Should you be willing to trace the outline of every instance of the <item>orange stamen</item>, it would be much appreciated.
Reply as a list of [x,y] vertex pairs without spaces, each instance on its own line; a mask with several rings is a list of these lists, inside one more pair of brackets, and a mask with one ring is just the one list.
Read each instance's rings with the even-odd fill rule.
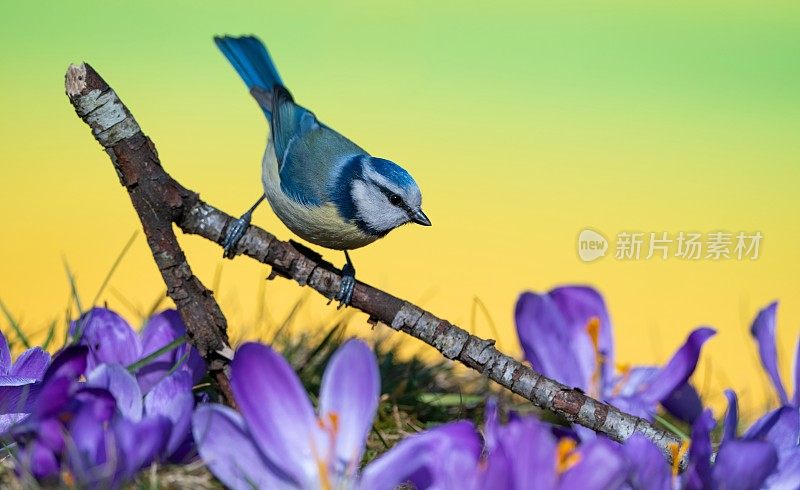
[[625,364],[618,364],[615,366],[617,370],[621,375],[621,378],[617,382],[614,387],[612,392],[612,396],[618,396],[620,393],[624,385],[630,378],[631,365],[627,363]]
[[559,439],[556,451],[556,471],[558,475],[560,475],[567,471],[578,463],[581,459],[581,455],[576,450],[577,445],[576,441],[567,437]]
[[325,462],[318,459],[317,463],[318,470],[320,477],[321,490],[331,490],[332,486],[328,472],[328,466]]
[[334,435],[338,434],[339,428],[339,418],[338,413],[334,412],[330,412],[328,415],[329,420],[331,425],[331,429]]
[[677,479],[680,469],[680,465],[681,461],[688,450],[690,445],[690,440],[685,440],[679,445],[676,443],[670,443],[668,447],[672,458],[672,477]]
[[594,349],[596,353],[599,353],[599,342],[600,322],[599,317],[593,316],[587,321],[586,329],[591,338]]
[[[329,412],[317,418],[318,427],[329,435],[329,441],[331,445],[329,449],[329,454],[333,455],[335,448],[335,443],[339,428],[339,415],[335,412]],[[329,462],[320,457],[312,440],[311,448],[313,456],[316,462],[320,478],[321,490],[332,490],[332,485],[329,473]]]
[[600,396],[600,379],[603,361],[603,357],[599,347],[599,337],[601,325],[598,317],[594,316],[589,319],[586,326],[586,330],[591,340],[594,352],[595,362],[594,369],[592,373],[590,385],[590,394],[596,398]]
[[61,476],[62,482],[67,486],[65,487],[74,488],[75,484],[75,480],[74,477],[70,471],[66,470],[63,470]]

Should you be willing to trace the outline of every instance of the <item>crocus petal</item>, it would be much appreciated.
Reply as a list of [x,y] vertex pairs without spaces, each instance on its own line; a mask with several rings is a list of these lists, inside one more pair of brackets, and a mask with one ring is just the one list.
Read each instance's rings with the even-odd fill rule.
[[580,459],[577,464],[563,474],[559,482],[558,488],[566,490],[579,488],[585,490],[601,490],[619,488],[625,480],[627,475],[627,468],[619,447],[614,445],[615,443],[603,438],[598,438],[583,444],[580,450]]
[[10,351],[5,335],[0,331],[0,375],[4,375],[8,374],[12,366],[12,359]]
[[763,440],[769,442],[774,445],[779,452],[784,452],[798,446],[798,440],[800,440],[800,407],[785,406],[768,413],[755,422],[744,434],[743,439],[752,440]]
[[197,460],[198,455],[191,432],[190,432],[171,454],[164,460],[166,464],[180,465],[184,465],[196,460]]
[[777,302],[773,302],[759,312],[751,327],[751,334],[756,340],[758,344],[759,354],[762,364],[777,392],[782,405],[786,405],[789,403],[787,394],[780,377],[777,361],[777,356],[775,335]]
[[115,419],[113,426],[114,437],[120,455],[123,459],[124,469],[124,479],[130,479],[140,470],[150,465],[166,447],[172,425],[166,417],[158,416],[144,418],[138,422],[121,418]]
[[[173,325],[173,321],[180,321],[178,313],[174,310],[168,310],[152,317],[148,320],[141,333],[142,345],[142,352],[141,357],[145,357],[166,346],[183,334],[177,332],[177,328]],[[164,353],[138,370],[137,378],[144,393],[149,392],[151,388],[171,371],[179,359],[175,355],[177,348]]]
[[107,390],[95,388],[84,388],[75,395],[74,403],[78,406],[69,418],[68,429],[69,438],[66,442],[68,464],[78,481],[87,486],[93,482],[96,477],[96,468],[109,462],[112,471],[119,468],[112,459],[116,456],[108,453],[110,449],[106,443],[106,423],[110,421],[116,411],[114,398]]
[[190,374],[183,371],[177,371],[161,381],[146,395],[144,400],[145,412],[148,417],[158,415],[166,417],[172,424],[172,429],[166,449],[167,456],[175,451],[187,436],[190,430],[192,409],[194,405],[194,399],[191,391],[192,383]]
[[780,454],[778,466],[771,476],[768,477],[764,487],[770,489],[792,489],[796,488],[797,482],[800,481],[800,445]]
[[[566,286],[553,289],[548,293],[560,310],[570,328],[578,338],[588,338],[586,328],[591,318],[596,318],[600,321],[598,341],[598,348],[603,357],[603,380],[609,380],[614,374],[614,350],[613,329],[605,302],[602,296],[596,289],[586,286]],[[583,367],[590,377],[595,368],[596,362],[594,348],[585,342],[579,342],[573,347],[586,350],[578,355],[578,360],[584,363]]]
[[696,368],[703,344],[716,333],[712,328],[703,327],[695,330],[690,334],[683,346],[680,347],[670,360],[659,372],[641,394],[643,399],[654,404],[666,399],[674,390],[685,384]]
[[311,403],[298,377],[286,360],[270,347],[255,343],[244,343],[237,351],[231,366],[231,383],[235,398],[253,438],[266,457],[277,464],[298,483],[304,481],[307,475],[317,473],[312,448],[316,440],[317,422]]
[[638,396],[630,396],[628,397],[616,397],[608,399],[608,402],[622,411],[641,418],[652,421],[653,420],[656,409],[655,405],[649,401],[647,401]]
[[84,346],[68,346],[57,353],[52,360],[52,362],[45,372],[43,380],[45,382],[52,378],[59,377],[66,377],[75,380],[85,373],[87,366],[88,348]]
[[[30,413],[33,409],[36,403],[42,387],[41,383],[31,383],[28,378],[23,378],[3,377],[3,383],[0,387],[0,413]],[[28,380],[28,383],[19,382],[23,380]]]
[[13,376],[19,376],[32,378],[40,382],[51,360],[50,354],[38,347],[27,350],[20,355],[10,370],[9,374]]
[[33,378],[17,376],[3,375],[5,376],[0,376],[0,387],[18,387],[37,383],[35,382],[37,381]]
[[501,425],[500,425],[497,399],[492,395],[486,402],[484,413],[484,439],[487,450],[490,451],[499,444],[499,433]]
[[36,437],[38,441],[43,444],[57,454],[61,454],[65,448],[64,432],[65,430],[61,420],[54,417],[38,421],[36,425]]
[[775,468],[778,462],[778,457],[775,448],[767,442],[759,441],[737,441],[733,440],[722,444],[716,458],[713,470],[714,481],[718,488],[723,488],[727,490],[744,490],[761,488],[763,483]]
[[689,383],[684,383],[674,390],[666,399],[661,402],[662,406],[673,416],[692,425],[701,414],[703,409],[702,401],[699,395],[693,386]]
[[794,391],[793,402],[794,406],[800,407],[800,337],[798,337],[794,363]]
[[686,490],[701,490],[713,488],[713,483],[711,465],[712,448],[710,434],[715,425],[715,421],[710,410],[705,410],[693,425],[688,460],[689,460],[688,467],[683,476],[683,488]]
[[[515,310],[515,317],[517,332],[526,357],[535,370],[560,382],[569,386],[578,387],[586,391],[590,380],[590,375],[576,356],[576,349],[581,343],[573,334],[569,325],[556,304],[549,295],[526,292],[519,297]],[[584,335],[585,342],[589,342],[588,335]],[[583,353],[585,357],[590,354]]]
[[641,394],[654,379],[656,379],[659,373],[659,369],[651,366],[639,366],[631,369],[624,375],[616,377],[610,384],[610,397],[607,393],[604,400],[625,412],[648,420],[652,420],[656,410],[656,403],[642,398]]
[[[492,450],[487,449],[485,457],[482,462],[478,463],[477,471],[478,475],[472,488],[478,489],[499,488],[512,490],[516,490],[512,474],[514,467],[514,454],[509,454],[502,445],[496,444]],[[468,475],[471,473],[466,471],[463,474]]]
[[[440,459],[448,451],[463,451],[462,457],[471,457],[476,464],[480,453],[480,438],[471,422],[462,421],[443,425],[433,429],[407,437],[391,449],[372,462],[363,470],[360,488],[375,490],[394,489],[407,481],[419,490],[430,488],[452,488],[445,486],[438,486],[437,483],[448,480],[454,475],[442,475],[447,469],[440,465]],[[462,471],[459,476],[461,482],[466,481],[473,476]]]
[[143,410],[142,395],[136,380],[124,367],[118,364],[101,364],[87,375],[86,386],[105,389],[109,391],[116,401],[116,408],[124,417],[133,421],[141,420]]
[[655,379],[659,372],[659,368],[652,366],[637,366],[632,368],[624,375],[618,376],[613,379],[613,383],[612,391],[615,396],[626,397],[636,396],[642,391]]
[[[549,490],[555,487],[556,477],[554,462],[556,461],[556,440],[548,426],[533,417],[524,417],[510,422],[506,425],[499,427],[497,438],[502,451],[508,460],[500,465],[507,468],[510,487],[519,490],[527,489],[534,490]],[[490,452],[488,462],[490,466],[499,462],[499,458],[495,457]],[[487,480],[488,488],[492,488],[491,481]]]
[[70,331],[72,336],[82,331],[79,344],[89,347],[88,367],[91,372],[98,364],[106,363],[115,363],[127,366],[134,363],[140,358],[141,350],[141,343],[139,338],[126,321],[113,311],[103,308],[93,308],[71,324]]
[[4,413],[0,415],[0,437],[4,434],[14,425],[28,417],[30,415],[27,413]]
[[660,450],[646,437],[639,433],[635,433],[622,445],[622,450],[629,467],[628,482],[633,489],[664,490],[670,490],[672,486],[670,468],[666,463]]
[[332,422],[332,430],[337,431],[336,440],[337,473],[349,473],[355,470],[360,461],[377,408],[380,394],[380,378],[376,357],[364,342],[357,340],[350,340],[342,345],[331,358],[324,372],[320,392],[319,405],[320,419],[323,425]]
[[18,456],[19,466],[22,470],[23,474],[28,473],[40,481],[46,481],[58,475],[60,470],[59,464],[55,455],[52,450],[34,440],[20,451]]
[[722,442],[731,441],[736,439],[739,418],[738,415],[738,401],[735,392],[731,390],[725,390],[725,395],[728,401],[728,405],[723,424]]
[[[193,383],[199,381],[205,373],[205,365],[196,350],[187,344],[185,344],[163,354],[141,368],[137,373],[137,378],[144,393],[148,392],[154,385],[168,374],[185,355],[189,352],[187,359],[179,367],[188,369],[191,373]],[[141,332],[142,346],[142,352],[141,357],[145,357],[168,345],[186,333],[184,324],[177,310],[171,309],[162,312],[150,318]]]
[[193,415],[192,429],[195,441],[202,459],[212,472],[225,486],[234,490],[250,490],[254,488],[294,488],[291,480],[265,458],[249,435],[243,417],[230,408],[215,404],[199,406]]
[[33,406],[32,413],[38,418],[46,418],[59,412],[69,401],[74,380],[65,376],[58,376],[47,380],[42,384],[37,401]]
[[[196,384],[201,381],[206,374],[207,370],[207,367],[205,362],[196,349],[188,344],[182,348],[190,350],[185,363],[180,368],[189,371],[192,376],[193,384]],[[183,351],[179,351],[181,356],[185,355],[185,350]]]

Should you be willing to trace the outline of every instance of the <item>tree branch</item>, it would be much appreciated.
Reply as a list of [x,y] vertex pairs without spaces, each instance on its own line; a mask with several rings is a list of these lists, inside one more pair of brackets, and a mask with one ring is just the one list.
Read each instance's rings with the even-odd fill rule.
[[222,353],[232,352],[228,344],[226,320],[212,294],[192,272],[171,225],[182,217],[185,206],[198,203],[198,196],[172,179],[162,168],[153,143],[142,132],[138,124],[116,94],[88,64],[70,66],[66,75],[66,91],[79,117],[90,126],[95,137],[109,155],[122,185],[126,188],[140,220],[153,256],[167,288],[167,293],[174,302],[187,328],[187,336],[206,361],[211,374],[229,405],[234,404],[228,381],[223,371],[228,362]]
[[[67,93],[78,114],[92,129],[94,136],[106,150],[139,215],[156,263],[187,326],[190,340],[221,377],[223,388],[228,385],[222,371],[228,360],[217,352],[228,348],[225,319],[212,295],[192,273],[170,225],[175,222],[185,233],[199,235],[221,245],[227,229],[235,218],[200,200],[197,194],[185,188],[169,176],[161,166],[152,143],[142,132],[135,120],[113,91],[87,63],[70,67],[67,73]],[[655,427],[644,419],[628,414],[535,372],[529,367],[496,349],[494,340],[482,339],[408,302],[359,281],[355,287],[351,306],[368,314],[370,323],[380,322],[417,338],[436,348],[448,359],[459,361],[540,407],[621,442],[637,432],[642,433],[659,447],[667,460],[672,462],[671,446],[681,443],[673,434]],[[238,252],[272,267],[271,278],[279,275],[311,288],[331,300],[339,290],[340,272],[318,255],[295,243],[282,241],[261,228],[251,225],[238,245]]]

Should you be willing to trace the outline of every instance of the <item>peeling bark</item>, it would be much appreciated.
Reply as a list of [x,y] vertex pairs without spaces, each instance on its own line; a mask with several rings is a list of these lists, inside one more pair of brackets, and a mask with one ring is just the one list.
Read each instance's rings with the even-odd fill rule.
[[[176,223],[185,233],[199,235],[221,245],[227,229],[236,219],[199,199],[198,195],[182,186],[168,175],[160,164],[154,147],[117,96],[89,65],[70,66],[66,80],[67,93],[78,114],[91,128],[95,137],[106,150],[139,215],[155,260],[169,291],[187,325],[190,339],[222,380],[221,388],[229,386],[223,372],[228,360],[220,351],[229,352],[225,318],[212,295],[192,273],[170,225]],[[680,445],[680,441],[675,435],[657,428],[644,419],[628,414],[537,373],[521,362],[497,350],[494,341],[480,338],[408,302],[361,282],[356,283],[351,306],[368,314],[370,323],[380,322],[420,339],[440,351],[446,358],[460,362],[484,375],[539,407],[621,442],[636,432],[642,433],[658,446],[668,461],[672,462],[671,445]],[[282,241],[261,228],[250,226],[237,247],[237,253],[246,255],[272,267],[271,278],[279,275],[310,287],[332,300],[339,290],[340,272],[317,254],[295,243]]]

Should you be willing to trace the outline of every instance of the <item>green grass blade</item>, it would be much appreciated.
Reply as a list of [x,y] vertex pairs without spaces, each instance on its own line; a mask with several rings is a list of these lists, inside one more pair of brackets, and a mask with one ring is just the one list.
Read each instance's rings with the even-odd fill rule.
[[144,314],[140,308],[129,300],[121,293],[112,286],[109,289],[109,293],[126,308],[131,312],[139,319],[143,318]]
[[464,395],[457,393],[423,393],[418,396],[419,401],[433,406],[448,407],[458,407],[464,405],[477,405],[484,401],[484,397],[477,395]]
[[488,309],[485,304],[481,299],[476,296],[473,300],[472,317],[473,329],[476,317],[476,309],[479,308],[482,312],[487,321],[492,332],[494,336],[495,340],[500,341],[500,335],[496,325],[493,319],[490,314]]
[[145,322],[154,315],[156,310],[162,305],[167,298],[167,291],[163,289],[163,291],[153,302],[149,308],[145,313],[145,317],[141,319],[143,323]]
[[345,325],[344,323],[340,323],[329,330],[323,339],[318,344],[308,355],[302,365],[299,366],[296,370],[300,375],[312,362],[320,352],[328,346],[336,337],[337,341]]
[[127,370],[132,373],[136,373],[139,369],[153,361],[165,353],[169,352],[184,344],[187,340],[186,335],[183,335],[150,354],[142,358],[131,365],[127,366]]
[[118,267],[138,236],[138,229],[131,236],[124,246],[123,248],[116,258],[110,269],[106,275],[101,285],[91,303],[91,306],[95,306],[101,295],[107,286],[111,278]]
[[668,430],[672,432],[683,440],[686,441],[690,440],[690,437],[684,432],[671,422],[665,418],[657,414],[656,413],[655,418],[656,422],[657,421],[667,428]]
[[187,350],[170,369],[167,373],[166,376],[167,377],[171,375],[182,365],[186,362],[192,350],[188,349]]
[[17,337],[18,340],[24,345],[26,349],[31,347],[30,341],[25,334],[21,327],[17,321],[6,307],[4,303],[0,299],[0,308]]
[[297,300],[288,314],[282,323],[275,332],[269,345],[275,344],[281,334],[290,326],[296,315],[305,302],[307,298],[305,294]]
[[55,336],[55,330],[57,325],[57,321],[53,320],[50,325],[46,338],[42,345],[42,349],[47,350]]
[[79,316],[82,316],[84,312],[79,295],[75,278],[66,259],[64,257],[63,261],[69,284],[71,289],[72,297],[78,310]]

